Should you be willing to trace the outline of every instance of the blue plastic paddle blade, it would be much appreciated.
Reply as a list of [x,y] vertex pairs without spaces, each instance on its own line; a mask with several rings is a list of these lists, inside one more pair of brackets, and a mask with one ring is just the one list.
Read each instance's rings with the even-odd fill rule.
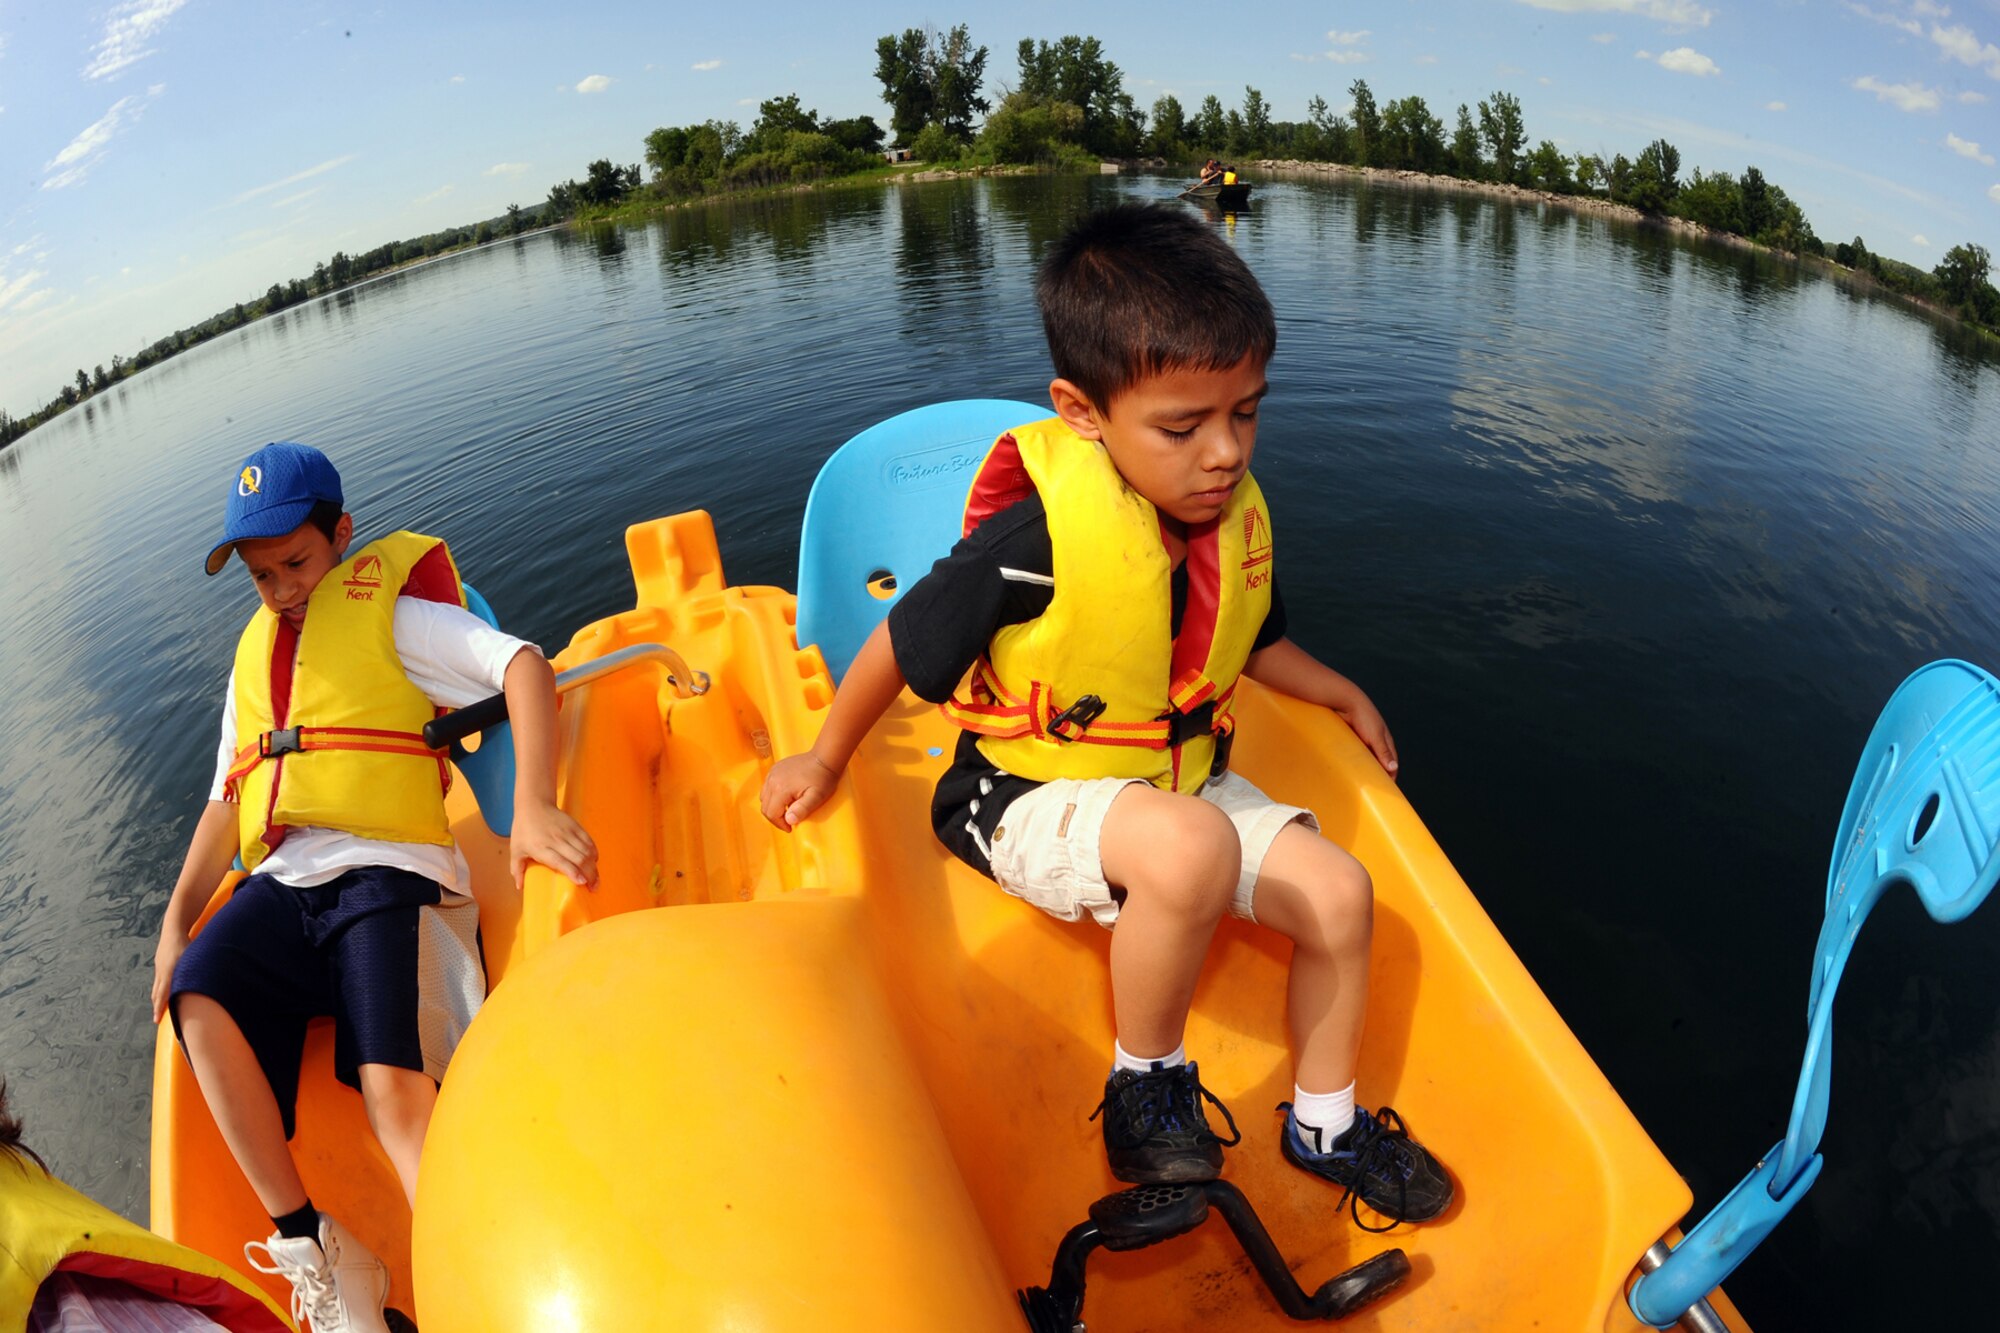
[[1985,900],[2000,872],[2000,680],[1963,660],[1942,660],[1918,669],[1894,693],[1870,735],[1844,808],[1830,866],[1826,902],[1830,914],[1849,897],[1886,875],[1911,883],[1934,920],[1959,921]]
[[[494,833],[502,837],[511,836],[515,779],[514,749],[510,724],[504,722],[483,731],[477,750],[467,751],[459,741],[451,745],[451,756],[461,775],[471,788],[485,820]],[[500,627],[497,617],[488,602],[468,583],[463,585],[469,610],[496,629]]]
[[1050,410],[1015,401],[981,399],[942,403],[908,411],[859,433],[834,453],[822,468],[808,497],[801,540],[797,633],[800,646],[816,643],[837,682],[897,596],[951,549],[960,535],[965,497],[975,470],[999,435],[1013,427],[1051,416]]

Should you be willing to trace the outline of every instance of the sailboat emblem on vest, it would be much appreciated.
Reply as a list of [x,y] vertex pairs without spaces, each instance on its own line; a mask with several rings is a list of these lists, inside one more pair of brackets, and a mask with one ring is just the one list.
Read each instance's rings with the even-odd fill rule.
[[1272,561],[1272,542],[1269,528],[1259,506],[1252,505],[1246,508],[1243,516],[1245,557],[1241,567],[1247,570]]
[[344,581],[345,586],[361,588],[379,588],[382,583],[381,561],[378,555],[362,555],[357,558],[349,578]]

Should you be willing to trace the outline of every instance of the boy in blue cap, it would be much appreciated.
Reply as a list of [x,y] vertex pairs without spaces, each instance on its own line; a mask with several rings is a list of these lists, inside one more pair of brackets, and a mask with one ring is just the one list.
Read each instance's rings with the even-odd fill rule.
[[[277,442],[255,451],[231,477],[224,534],[205,562],[212,576],[236,553],[252,577],[262,602],[240,639],[225,704],[215,780],[163,919],[151,993],[155,1021],[169,1014],[222,1136],[277,1229],[267,1240],[245,1245],[251,1265],[292,1282],[295,1315],[309,1318],[313,1333],[385,1332],[386,1267],[341,1224],[313,1207],[288,1149],[305,1027],[314,1016],[335,1019],[335,1075],[362,1093],[370,1124],[414,1203],[418,1161],[446,1058],[484,993],[467,862],[450,835],[443,804],[448,762],[418,734],[437,709],[463,706],[503,689],[513,726],[518,774],[511,858],[517,886],[531,860],[585,884],[594,882],[596,849],[587,832],[555,805],[556,701],[552,671],[536,647],[495,630],[464,608],[463,588],[442,541],[399,531],[355,550],[338,471],[316,448]],[[196,939],[189,936],[215,886],[237,856],[251,873]]]

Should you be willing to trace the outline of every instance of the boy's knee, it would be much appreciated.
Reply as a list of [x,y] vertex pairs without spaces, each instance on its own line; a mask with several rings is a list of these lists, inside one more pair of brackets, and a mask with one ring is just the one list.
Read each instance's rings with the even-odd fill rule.
[[1122,840],[1126,848],[1121,883],[1128,893],[1140,892],[1189,915],[1219,915],[1226,909],[1240,874],[1242,852],[1238,833],[1227,815],[1210,803],[1191,797],[1135,787],[1136,802]]

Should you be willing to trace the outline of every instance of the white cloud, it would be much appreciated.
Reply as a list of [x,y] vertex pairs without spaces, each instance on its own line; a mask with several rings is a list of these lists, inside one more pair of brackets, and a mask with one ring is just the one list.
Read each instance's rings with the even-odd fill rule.
[[1656,58],[1649,50],[1641,49],[1634,52],[1636,59],[1650,61]]
[[229,201],[231,206],[242,204],[253,198],[282,189],[299,182],[335,169],[355,159],[356,155],[352,153],[328,160],[286,177],[242,192]]
[[1919,83],[1901,84],[1887,84],[1871,74],[1855,80],[1851,86],[1858,90],[1873,93],[1879,100],[1890,103],[1905,112],[1932,111],[1939,109],[1941,102],[1940,93]]
[[1996,203],[2000,203],[2000,184],[1996,184],[1987,190],[1987,196]]
[[25,296],[45,274],[43,270],[33,269],[9,281],[4,271],[0,269],[0,310],[16,300]]
[[1334,64],[1355,64],[1369,62],[1373,58],[1367,51],[1348,49],[1337,49],[1326,52],[1324,58]]
[[1603,32],[1590,35],[1590,40],[1596,44],[1606,45],[1614,43],[1617,39],[1615,33]]
[[82,131],[43,167],[46,175],[40,187],[45,190],[62,189],[81,182],[108,149],[110,142],[125,128],[139,119],[147,104],[164,89],[156,84],[145,96],[134,94],[120,99],[97,121]]
[[1996,163],[1993,155],[1982,152],[1979,143],[1962,139],[1953,133],[1947,132],[1944,142],[1949,149],[1960,155],[1990,166]]
[[1688,47],[1683,46],[1661,53],[1657,63],[1666,70],[1701,77],[1720,75],[1720,69],[1711,58]]
[[1427,53],[1416,57],[1413,63],[1420,66],[1433,66],[1439,63],[1439,57],[1434,54]]
[[465,76],[461,75],[452,75],[448,82],[453,85],[463,85],[466,81]]
[[1519,0],[1524,4],[1540,9],[1564,13],[1622,13],[1649,19],[1676,28],[1707,27],[1713,16],[1713,12],[1692,0]]
[[523,174],[531,164],[521,163],[502,162],[489,167],[483,174],[490,176],[517,176]]
[[709,59],[694,63],[690,68],[694,71],[701,72],[711,71],[720,67],[724,62],[719,59]]
[[1990,43],[1981,42],[1969,28],[1961,25],[1950,28],[1944,28],[1934,24],[1930,30],[1931,39],[1946,56],[1969,66],[1981,69],[1991,77],[2000,79],[2000,48]]
[[1850,2],[1847,7],[1851,12],[1876,22],[1895,27],[1911,35],[1921,36],[1923,32],[1922,24],[1914,18],[1905,18],[1896,14],[1872,10],[1862,4]]
[[599,74],[593,74],[579,81],[575,86],[575,91],[580,94],[591,94],[603,92],[609,88],[614,81],[611,77]]
[[413,205],[422,206],[438,201],[449,195],[456,187],[452,184],[447,184],[414,200]]
[[1911,243],[1920,248],[1929,249],[1931,244],[1923,234],[1912,235]]
[[1974,105],[1985,103],[1988,99],[1985,94],[1972,90],[1965,90],[1957,94],[1955,100],[1963,104]]
[[315,186],[273,202],[271,206],[274,209],[281,209],[290,207],[303,202],[320,192],[322,187]]
[[1340,30],[1331,30],[1326,34],[1327,40],[1338,46],[1352,46],[1360,44],[1370,36],[1371,30],[1344,31]]
[[1774,100],[1766,103],[1765,109],[1774,112],[1783,112],[1788,110],[1788,106],[1784,101],[1778,100]]
[[1547,76],[1540,76],[1537,83],[1542,86],[1552,86],[1553,80]]
[[91,61],[82,72],[83,77],[94,80],[116,75],[154,53],[148,43],[187,0],[130,0],[110,11],[103,35],[93,48]]

